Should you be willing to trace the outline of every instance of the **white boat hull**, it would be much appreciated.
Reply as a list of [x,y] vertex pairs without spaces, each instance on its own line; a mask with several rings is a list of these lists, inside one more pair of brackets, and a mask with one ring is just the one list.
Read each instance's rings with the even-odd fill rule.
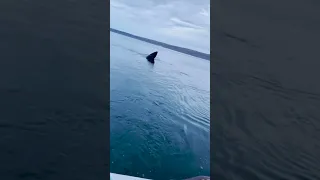
[[110,180],[148,180],[148,179],[131,176],[118,174],[112,173],[110,173]]

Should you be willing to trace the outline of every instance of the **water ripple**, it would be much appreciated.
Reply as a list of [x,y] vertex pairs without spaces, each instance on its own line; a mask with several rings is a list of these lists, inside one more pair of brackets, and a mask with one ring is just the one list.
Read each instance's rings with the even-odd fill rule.
[[[112,44],[111,48],[111,105],[111,146],[112,150],[111,157],[114,161],[129,162],[133,163],[129,165],[114,164],[111,169],[119,173],[123,173],[135,175],[143,173],[146,177],[153,178],[164,176],[160,174],[171,172],[167,178],[181,179],[198,175],[209,174],[209,137],[210,115],[209,62],[200,60],[163,49],[157,49],[158,53],[158,58],[154,66],[150,66],[146,60],[145,55],[155,51],[155,47],[149,45],[138,41],[134,41],[114,35],[113,38],[118,40],[116,45]],[[130,151],[125,151],[124,148],[130,148]],[[175,172],[170,171],[174,168]],[[113,43],[117,40],[111,40]],[[134,168],[132,164],[136,164]]]

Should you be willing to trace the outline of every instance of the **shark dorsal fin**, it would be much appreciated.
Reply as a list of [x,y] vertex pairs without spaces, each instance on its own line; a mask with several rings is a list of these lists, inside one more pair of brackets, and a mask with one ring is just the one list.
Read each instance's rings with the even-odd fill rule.
[[158,52],[156,51],[152,53],[147,56],[146,58],[149,62],[154,63],[154,60],[157,55]]

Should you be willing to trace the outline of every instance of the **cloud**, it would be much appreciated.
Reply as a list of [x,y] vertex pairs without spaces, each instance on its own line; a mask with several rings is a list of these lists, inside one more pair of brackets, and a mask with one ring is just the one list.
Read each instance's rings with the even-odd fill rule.
[[210,0],[134,0],[136,1],[128,0],[111,0],[110,3],[111,13],[110,22],[112,28],[120,30],[140,36],[171,44],[196,50],[207,53],[210,52]]
[[204,28],[195,24],[184,21],[175,17],[171,18],[170,20],[176,24],[173,25],[179,26],[193,28],[197,29],[201,29]]

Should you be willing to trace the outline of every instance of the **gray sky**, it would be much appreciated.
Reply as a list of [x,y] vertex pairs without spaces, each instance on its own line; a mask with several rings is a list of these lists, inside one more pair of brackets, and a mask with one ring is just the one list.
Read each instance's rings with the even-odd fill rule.
[[140,36],[171,44],[196,50],[201,52],[210,53],[210,0],[110,0],[110,12],[111,16],[110,18],[111,28],[120,30]]

